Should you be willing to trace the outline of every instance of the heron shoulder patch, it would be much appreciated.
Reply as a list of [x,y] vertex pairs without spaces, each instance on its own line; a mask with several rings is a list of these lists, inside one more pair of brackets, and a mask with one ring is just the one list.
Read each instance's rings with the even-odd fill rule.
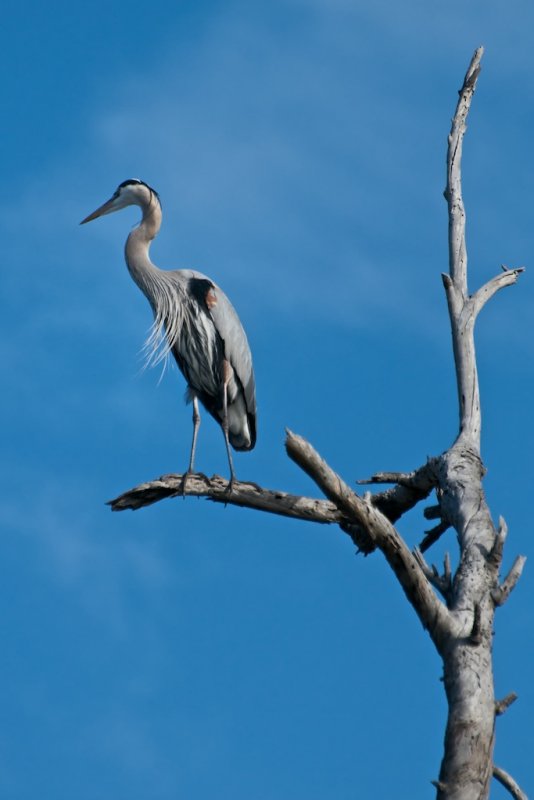
[[189,293],[204,310],[211,311],[218,304],[219,298],[215,285],[209,279],[202,277],[196,277],[194,276],[189,279],[188,284]]
[[214,288],[210,286],[207,291],[205,297],[205,302],[208,309],[210,310],[216,306],[217,302],[217,297],[215,293]]

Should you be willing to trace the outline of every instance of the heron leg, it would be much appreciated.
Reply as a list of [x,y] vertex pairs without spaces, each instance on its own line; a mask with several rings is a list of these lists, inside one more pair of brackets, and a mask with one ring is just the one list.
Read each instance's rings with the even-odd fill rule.
[[192,402],[193,408],[193,414],[192,418],[193,422],[193,434],[192,441],[189,464],[187,471],[183,476],[181,490],[182,495],[185,496],[186,485],[188,476],[193,473],[198,430],[200,426],[201,417],[200,416],[197,397],[193,396]]
[[200,416],[197,397],[195,396],[192,401],[193,407],[193,414],[192,418],[193,422],[193,436],[189,464],[187,472],[188,474],[193,472],[194,468],[194,463],[198,431],[201,419]]
[[226,491],[231,492],[235,481],[235,474],[229,440],[228,407],[228,385],[232,375],[231,366],[226,360],[223,363],[223,413],[222,428],[224,436],[227,454],[230,470],[230,479]]

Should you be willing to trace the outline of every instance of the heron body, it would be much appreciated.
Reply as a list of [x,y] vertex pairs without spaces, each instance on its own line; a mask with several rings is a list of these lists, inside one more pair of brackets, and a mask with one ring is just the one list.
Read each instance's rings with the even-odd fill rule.
[[133,279],[148,299],[154,315],[154,323],[147,344],[149,362],[154,363],[172,353],[188,384],[187,397],[193,404],[193,436],[188,473],[193,471],[197,436],[200,420],[198,400],[221,426],[225,439],[232,481],[234,474],[230,445],[236,450],[252,450],[256,440],[256,411],[255,384],[251,353],[246,336],[238,316],[226,295],[209,277],[192,270],[161,270],[152,263],[149,256],[150,245],[160,229],[162,213],[158,194],[143,181],[128,180],[121,183],[111,198],[83,220],[81,224],[131,205],[138,205],[142,212],[141,222],[128,236],[125,247],[126,264]]

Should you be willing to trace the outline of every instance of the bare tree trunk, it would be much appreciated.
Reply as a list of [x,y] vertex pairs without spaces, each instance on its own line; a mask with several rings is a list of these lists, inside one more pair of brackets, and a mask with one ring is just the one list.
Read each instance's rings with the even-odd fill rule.
[[467,116],[480,71],[480,62],[483,52],[481,47],[473,56],[462,87],[448,142],[446,199],[449,211],[449,274],[443,276],[449,308],[458,391],[460,416],[460,434],[450,450],[442,456],[440,467],[436,473],[438,481],[437,491],[443,518],[455,529],[460,549],[460,562],[447,601],[455,625],[443,648],[444,679],[449,708],[445,740],[445,751],[438,784],[438,800],[472,800],[488,797],[493,767],[494,732],[496,711],[492,666],[492,641],[495,603],[491,591],[497,587],[499,560],[495,552],[497,534],[486,503],[482,485],[484,470],[480,456],[481,411],[474,339],[474,328],[477,315],[489,298],[500,288],[516,281],[519,270],[507,270],[469,297],[467,282],[467,255],[465,235],[465,216],[461,185],[461,156]]
[[[475,320],[485,304],[501,288],[514,284],[523,268],[505,269],[470,296],[468,291],[464,209],[461,186],[461,157],[467,117],[478,78],[483,49],[476,50],[465,76],[448,141],[446,198],[449,216],[449,273],[442,276],[448,303],[459,400],[459,435],[449,450],[411,473],[380,473],[361,483],[395,484],[388,490],[360,497],[327,465],[307,441],[288,431],[286,442],[287,453],[315,482],[329,500],[301,497],[261,488],[255,484],[235,482],[232,492],[227,493],[225,480],[198,475],[188,477],[186,494],[205,496],[216,502],[228,503],[324,524],[337,524],[365,554],[381,550],[443,660],[448,712],[443,758],[436,786],[438,800],[483,800],[489,796],[492,775],[518,800],[527,798],[516,783],[502,768],[494,766],[495,719],[516,699],[514,694],[495,702],[492,665],[492,641],[495,609],[507,599],[520,576],[525,559],[519,555],[505,580],[499,585],[499,572],[507,530],[503,519],[495,529],[481,485],[485,471],[480,454],[481,414],[474,337]],[[182,475],[168,475],[128,491],[110,503],[113,510],[134,509],[183,492]],[[426,518],[440,520],[412,552],[392,524],[435,489],[438,504],[425,509]],[[446,555],[443,573],[427,564],[423,554],[449,527],[455,530],[459,548],[457,571],[452,575],[450,557]]]

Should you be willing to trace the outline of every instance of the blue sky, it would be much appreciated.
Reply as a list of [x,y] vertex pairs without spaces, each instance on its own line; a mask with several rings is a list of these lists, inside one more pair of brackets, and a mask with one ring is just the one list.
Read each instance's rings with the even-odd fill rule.
[[[181,374],[142,370],[141,347],[151,320],[148,307],[123,265],[123,243],[138,214],[133,208],[80,229],[78,223],[128,177],[141,177],[161,192],[165,221],[151,254],[160,267],[201,269],[225,288],[245,324],[254,355],[260,416],[257,448],[235,458],[238,477],[298,493],[317,493],[282,450],[285,425],[306,436],[349,482],[380,469],[412,469],[450,444],[456,432],[457,410],[446,306],[439,273],[447,269],[447,217],[443,194],[446,135],[463,75],[475,46],[487,47],[463,155],[471,288],[494,276],[502,264],[528,267],[518,286],[501,293],[480,317],[477,339],[483,408],[483,454],[488,470],[486,488],[492,512],[509,522],[507,566],[518,552],[531,556],[531,477],[533,378],[532,202],[534,97],[533,9],[528,2],[362,2],[347,0],[108,3],[96,3],[8,4],[0,34],[3,121],[0,220],[3,248],[1,338],[2,481],[0,579],[2,613],[0,793],[9,800],[112,800],[244,798],[259,800],[429,796],[441,757],[445,712],[439,660],[380,555],[363,560],[341,532],[190,499],[169,501],[133,514],[111,514],[104,502],[132,485],[186,466],[191,426]],[[497,724],[496,760],[528,790],[534,784],[532,710],[534,592],[529,562],[510,603],[498,612],[495,655],[497,693],[516,691],[521,698]],[[208,473],[227,471],[221,430],[206,416],[200,432],[198,467]],[[417,510],[401,526],[410,545],[419,542],[425,523]],[[457,552],[450,533],[434,556]]]

